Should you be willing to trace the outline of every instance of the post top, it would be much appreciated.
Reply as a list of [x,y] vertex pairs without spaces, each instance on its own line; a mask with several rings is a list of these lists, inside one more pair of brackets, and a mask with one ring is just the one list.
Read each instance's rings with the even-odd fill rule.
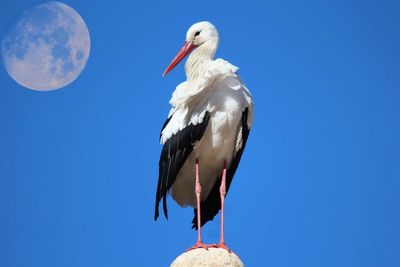
[[210,248],[207,250],[203,248],[197,248],[184,253],[177,257],[169,267],[185,267],[190,266],[195,267],[199,266],[204,267],[237,267],[244,267],[244,264],[236,254],[232,252],[231,253],[224,249],[220,248]]

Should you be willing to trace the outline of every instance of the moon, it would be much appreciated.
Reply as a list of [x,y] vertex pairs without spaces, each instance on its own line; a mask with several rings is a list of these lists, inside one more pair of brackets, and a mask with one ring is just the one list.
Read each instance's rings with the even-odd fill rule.
[[74,81],[81,73],[85,67],[90,54],[90,38],[88,29],[82,17],[71,7],[63,3],[53,1],[38,4],[26,10],[9,25],[3,37],[1,44],[1,53],[4,66],[9,75],[19,84],[25,87],[33,90],[44,91],[55,90],[64,87]]

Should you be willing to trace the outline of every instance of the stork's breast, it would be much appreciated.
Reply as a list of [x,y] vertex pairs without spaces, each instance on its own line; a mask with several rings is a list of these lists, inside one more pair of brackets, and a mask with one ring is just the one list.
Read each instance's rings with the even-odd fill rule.
[[218,149],[221,146],[230,145],[234,143],[236,138],[237,126],[239,121],[240,115],[240,107],[238,102],[233,98],[226,98],[223,104],[220,109],[216,109],[212,115],[211,121],[211,125],[212,141],[213,147]]

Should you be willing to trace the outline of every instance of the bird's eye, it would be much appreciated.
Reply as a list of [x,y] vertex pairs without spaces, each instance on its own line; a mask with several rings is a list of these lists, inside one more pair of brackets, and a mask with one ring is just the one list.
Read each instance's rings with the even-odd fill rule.
[[196,37],[197,36],[200,34],[200,31],[197,31],[194,36]]

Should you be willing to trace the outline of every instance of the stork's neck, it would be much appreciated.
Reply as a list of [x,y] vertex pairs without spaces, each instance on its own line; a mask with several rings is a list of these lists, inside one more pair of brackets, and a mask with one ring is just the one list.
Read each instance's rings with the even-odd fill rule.
[[185,64],[186,74],[188,81],[193,81],[202,77],[205,73],[207,69],[208,64],[209,64],[214,60],[214,56],[218,46],[218,40],[210,40],[195,48],[189,56]]

